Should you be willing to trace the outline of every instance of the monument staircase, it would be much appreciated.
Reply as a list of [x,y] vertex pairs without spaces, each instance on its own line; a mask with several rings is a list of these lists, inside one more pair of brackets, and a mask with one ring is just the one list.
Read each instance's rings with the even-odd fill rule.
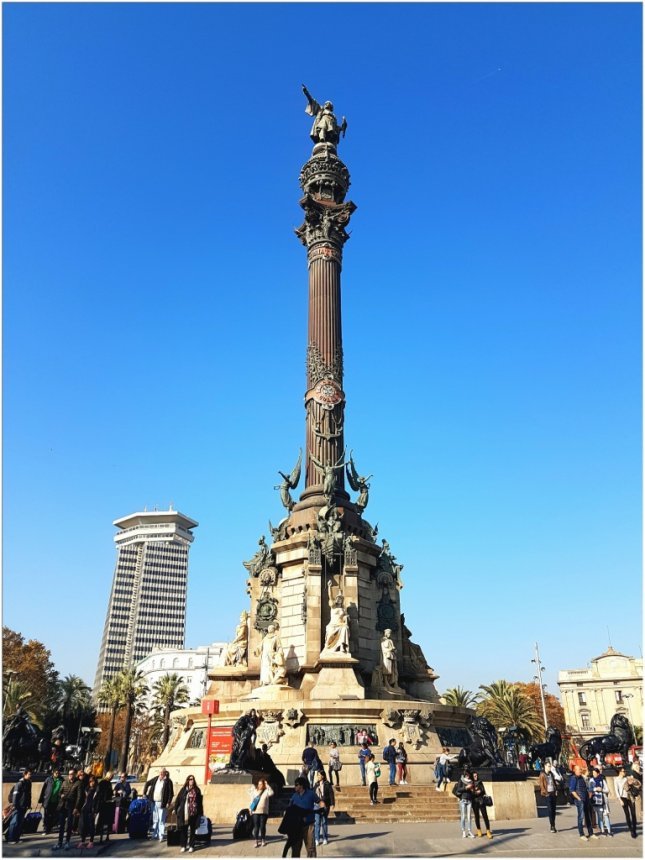
[[[379,783],[378,802],[374,807],[370,803],[368,788],[361,786],[342,786],[340,792],[335,790],[336,805],[335,816],[338,821],[363,823],[428,822],[454,821],[459,819],[459,809],[457,799],[452,795],[450,783],[447,792],[437,792],[434,785],[416,785],[390,786]],[[291,797],[292,789],[287,789],[277,798],[272,798],[270,817],[277,820],[281,818]]]

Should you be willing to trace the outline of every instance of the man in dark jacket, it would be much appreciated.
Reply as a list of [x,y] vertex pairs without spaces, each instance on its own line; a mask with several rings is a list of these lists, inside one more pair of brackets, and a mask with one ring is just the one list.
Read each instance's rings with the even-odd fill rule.
[[69,770],[68,777],[63,783],[60,791],[58,808],[59,824],[58,844],[54,847],[54,851],[63,847],[63,838],[65,834],[65,846],[67,850],[70,846],[71,837],[74,826],[80,815],[80,811],[84,803],[85,793],[82,780],[78,780],[75,768]]
[[12,790],[10,798],[14,808],[9,824],[7,832],[7,841],[19,843],[24,819],[27,812],[31,807],[31,770],[25,769],[22,777],[16,784]]
[[44,782],[38,801],[43,806],[43,825],[45,834],[48,834],[52,830],[57,819],[57,815],[59,796],[63,782],[59,768],[54,768],[52,774],[47,776]]
[[174,789],[173,784],[166,769],[162,768],[159,775],[150,780],[145,784],[143,793],[153,805],[153,831],[152,836],[162,842],[165,837],[165,824],[170,804],[174,795]]
[[387,746],[383,750],[383,758],[385,762],[389,764],[389,786],[395,786],[396,768],[396,757],[397,753],[396,746],[396,740],[392,738]]

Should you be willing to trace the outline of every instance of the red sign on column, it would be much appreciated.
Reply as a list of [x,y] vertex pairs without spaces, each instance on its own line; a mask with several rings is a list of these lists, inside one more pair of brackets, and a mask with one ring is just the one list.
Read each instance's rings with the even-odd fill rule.
[[210,728],[208,743],[208,751],[209,755],[216,755],[229,754],[232,752],[233,742],[232,726],[216,726]]

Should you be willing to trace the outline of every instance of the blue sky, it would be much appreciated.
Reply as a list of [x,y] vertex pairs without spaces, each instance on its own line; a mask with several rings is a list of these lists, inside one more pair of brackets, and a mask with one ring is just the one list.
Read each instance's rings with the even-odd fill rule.
[[350,168],[355,212],[343,267],[346,439],[363,474],[375,473],[367,516],[403,564],[405,619],[440,677],[438,688],[532,678],[532,645],[539,640],[550,692],[558,669],[583,666],[609,644],[628,654],[641,654],[641,4],[9,4],[4,4],[4,624],[46,642],[60,671],[93,680],[114,565],[113,520],[145,507],[172,505],[200,522],[190,553],[187,644],[229,639],[246,600],[244,568],[268,522],[281,519],[276,470],[290,470],[303,443],[307,281],[305,252],[292,231],[300,222],[298,175],[311,150],[302,81],[318,100],[331,99],[350,124],[339,153]]

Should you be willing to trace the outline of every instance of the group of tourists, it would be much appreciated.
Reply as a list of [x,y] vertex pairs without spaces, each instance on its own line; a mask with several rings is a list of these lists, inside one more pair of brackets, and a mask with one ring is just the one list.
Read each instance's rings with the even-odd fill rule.
[[[613,836],[609,802],[610,796],[609,784],[600,766],[595,766],[586,776],[581,766],[575,766],[574,771],[569,780],[569,793],[576,807],[578,832],[581,840],[595,839]],[[614,798],[620,801],[631,838],[637,838],[637,828],[636,803],[642,792],[642,775],[639,763],[635,762],[631,768],[631,773],[622,765],[618,770],[618,774],[614,780]],[[549,807],[549,811],[553,805],[553,813],[549,812],[552,832],[556,832],[555,823],[555,802],[551,801]],[[544,795],[542,778],[541,778],[541,790]],[[547,763],[545,770],[549,767]]]

